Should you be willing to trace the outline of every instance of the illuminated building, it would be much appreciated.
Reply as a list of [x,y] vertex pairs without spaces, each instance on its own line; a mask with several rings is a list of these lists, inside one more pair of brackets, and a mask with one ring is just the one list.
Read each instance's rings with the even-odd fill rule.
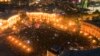
[[0,4],[10,4],[11,2],[11,0],[0,0]]

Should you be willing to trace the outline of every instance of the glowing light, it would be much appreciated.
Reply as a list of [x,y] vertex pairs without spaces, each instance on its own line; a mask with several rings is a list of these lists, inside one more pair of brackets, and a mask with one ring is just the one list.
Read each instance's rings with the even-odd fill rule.
[[59,22],[58,18],[56,21],[57,22]]
[[21,43],[17,44],[21,46],[23,44]]
[[[100,37],[100,28],[88,23],[81,21],[81,25],[82,25],[81,30],[84,32],[85,32],[84,35],[90,35],[95,37],[97,38]],[[86,33],[86,32],[88,32]],[[87,33],[89,33],[87,34]]]
[[96,44],[97,43],[96,40],[92,40],[92,43]]
[[0,0],[0,2],[4,2],[4,0]]
[[48,19],[46,22],[47,24],[51,22],[49,21]]
[[11,36],[7,37],[10,39],[13,37]]
[[[2,20],[6,22],[6,24],[1,23],[1,26],[4,26],[0,28],[0,31],[2,29],[4,31],[9,28],[10,28],[16,31],[18,28],[19,30],[23,28],[19,28],[15,27],[18,22],[21,23],[19,22],[23,21],[23,25],[27,24],[28,26],[34,22],[35,20],[36,23],[39,22],[39,24],[42,22],[54,27],[54,28],[59,29],[63,31],[68,30],[72,32],[73,30],[73,32],[78,30],[74,27],[77,27],[78,26],[75,21],[69,19],[68,20],[66,16],[66,19],[59,15],[59,18],[56,14],[52,14],[40,12],[30,12],[28,13],[29,12],[26,13],[29,18],[31,18],[31,20],[28,19],[24,21],[27,21],[29,23],[24,22],[23,19],[21,19],[19,15],[15,15],[9,18],[7,19],[9,20]],[[81,22],[80,26],[84,26],[85,27],[81,27],[80,33],[82,33],[86,36],[89,37],[87,35],[91,34],[89,35],[94,36],[100,37],[100,29],[95,27],[96,26],[90,26],[92,25],[85,23],[87,22],[83,23],[83,21],[79,21]],[[12,44],[13,43],[15,45],[21,47],[19,48],[23,48],[23,44],[24,45],[28,48],[30,48],[26,45],[24,44],[26,43],[22,43],[24,42],[20,40],[15,37],[11,36],[13,37],[9,37],[9,42],[10,40]],[[86,18],[89,16],[85,16],[84,15],[83,20],[85,19],[88,20]],[[35,26],[39,28],[40,25],[37,24],[37,25]],[[28,51],[32,49],[27,49]],[[19,25],[17,26],[22,26],[20,25]],[[93,42],[95,42],[94,39]],[[73,18],[74,20],[74,17]]]
[[11,41],[14,41],[16,39],[12,38]]
[[30,44],[30,40],[27,40],[27,43]]
[[0,26],[2,26],[3,25],[0,21]]
[[55,26],[57,26],[57,23],[52,24]]
[[31,48],[29,48],[25,49],[29,52],[31,51]]
[[83,31],[80,31],[80,33],[83,33]]
[[18,29],[16,28],[18,27],[14,26],[13,25],[12,30],[16,31]]
[[[50,25],[56,28],[56,29],[60,29],[64,31],[64,30],[67,30],[70,29],[70,27],[77,26],[76,22],[73,21],[73,20],[69,20],[67,21],[68,20],[63,18],[62,16],[59,15],[59,16],[55,14],[43,13],[43,12],[26,12],[27,16],[29,17],[29,20],[27,20],[28,22],[32,23],[32,21],[39,22],[41,23],[41,22],[46,22],[48,25]],[[15,30],[15,31],[18,30],[14,25],[16,25],[19,22],[23,21],[23,19],[21,19],[19,15],[15,15],[9,18],[8,18],[8,20],[5,20],[6,23],[8,24],[5,26],[4,27],[1,27],[2,30],[4,30],[10,27],[10,26],[12,29]],[[83,16],[84,19],[86,19],[86,18],[90,18],[96,14],[93,15]],[[40,25],[38,24],[36,25],[37,28],[39,28]],[[74,31],[77,31],[77,29],[75,30],[74,28],[73,30],[70,30],[74,32]],[[82,19],[82,17],[79,17],[79,19]],[[1,20],[1,21],[4,21],[4,20]],[[66,21],[66,22],[63,22],[63,21]],[[86,36],[87,34],[85,34]],[[79,24],[82,25],[82,24]],[[31,20],[30,19],[31,18]],[[24,22],[23,23],[24,24]],[[69,24],[67,25],[67,24]],[[69,26],[71,26],[69,27]],[[62,21],[61,20],[62,20]],[[52,24],[51,24],[52,23]],[[29,25],[29,24],[28,24]],[[65,25],[64,24],[65,24]],[[68,27],[68,28],[67,27]],[[20,29],[19,29],[20,30]],[[84,31],[83,31],[84,32]],[[81,33],[81,32],[80,32]],[[88,33],[89,33],[89,32]]]
[[65,27],[63,28],[66,30],[69,28]]
[[91,36],[87,37],[91,39],[93,37]]
[[59,25],[61,26],[59,27],[63,29],[63,25]]
[[69,26],[75,25],[75,22],[71,21],[69,21]]
[[23,48],[26,48],[25,44],[24,46],[23,44]]
[[35,28],[40,28],[40,23],[35,23]]
[[24,51],[25,49],[25,52],[31,52],[32,50],[32,48],[28,45],[22,41],[18,39],[14,36],[8,36],[8,41],[16,47],[17,47]]
[[15,43],[18,43],[18,40],[16,40]]
[[71,31],[76,32],[77,30],[75,28]]
[[84,33],[85,36],[89,35],[87,34],[89,33]]

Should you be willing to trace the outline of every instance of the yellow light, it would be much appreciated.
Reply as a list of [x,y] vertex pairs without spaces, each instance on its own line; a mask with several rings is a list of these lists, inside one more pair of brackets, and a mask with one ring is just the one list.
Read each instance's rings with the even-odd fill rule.
[[92,40],[92,43],[96,44],[96,40]]
[[4,0],[0,0],[0,2],[4,2]]
[[11,2],[11,0],[8,0],[8,2]]
[[11,37],[13,36],[8,36],[9,39],[13,38]]
[[89,35],[87,34],[89,33],[84,33],[85,36]]
[[[67,29],[67,26],[69,30],[74,32],[77,31],[77,29],[76,26],[78,26],[75,21],[72,20],[67,20],[67,18],[65,19],[63,17],[58,17],[58,16],[56,16],[56,14],[53,14],[53,16],[51,16],[51,14],[50,14],[49,13],[47,14],[47,13],[42,13],[42,12],[32,12],[31,13],[29,12],[30,15],[32,16],[28,16],[29,18],[31,18],[31,21],[41,22],[40,23],[45,21],[46,24],[49,23],[49,25],[55,27],[56,29],[66,30]],[[17,15],[17,16],[10,17],[8,20],[6,20],[7,21],[7,26],[4,27],[4,23],[3,23],[3,27],[1,27],[1,29],[4,29],[4,30],[8,28],[7,26],[9,26],[9,29],[10,27],[13,27],[13,28],[10,28],[14,30],[20,30],[18,29],[19,27],[17,29],[16,24],[17,24],[17,22],[21,22],[21,20],[17,18],[21,18]],[[15,39],[16,41],[14,41],[13,37],[9,37],[10,40],[12,40],[12,42],[14,41],[14,43],[17,43],[16,45],[21,47],[21,48],[25,48],[25,46],[23,46],[24,45],[24,43],[18,39],[18,41],[16,40],[16,38]],[[84,28],[81,28],[81,30],[84,30],[84,31],[80,31],[80,33],[83,33],[86,36],[88,37],[87,35],[89,35],[90,34],[90,32],[86,31],[90,29],[88,27],[84,27],[84,25],[83,26],[80,26]],[[30,21],[27,20],[28,23],[30,23]],[[2,23],[0,23],[0,26],[2,26]],[[89,38],[93,38],[90,35]],[[24,24],[25,21],[22,20]],[[86,16],[84,18],[86,19],[87,17]],[[81,20],[81,18],[78,19]],[[21,25],[18,25],[18,26],[21,26]],[[84,32],[87,32],[87,33],[84,33]],[[92,36],[93,34],[91,34]],[[96,34],[94,34],[96,36]],[[26,45],[26,47],[28,46]],[[82,24],[79,24],[82,25]],[[34,17],[32,18],[32,17]],[[91,19],[91,18],[90,18]],[[60,22],[59,21],[60,21]],[[81,21],[82,22],[82,21]],[[27,24],[27,23],[26,24]],[[29,24],[28,24],[29,25]],[[15,25],[15,26],[14,25]],[[75,26],[75,27],[74,27]],[[21,28],[22,29],[22,28]],[[85,29],[85,30],[84,29]],[[91,31],[92,32],[92,31]],[[93,41],[94,42],[94,41]],[[20,43],[19,42],[20,42]]]
[[60,25],[61,24],[57,24],[58,28]]
[[63,25],[59,25],[61,26],[59,27],[63,29]]
[[75,25],[75,22],[70,21],[69,24],[69,26]]
[[57,22],[59,22],[58,18],[56,21]]
[[17,44],[20,46],[23,44],[21,43]]
[[4,0],[4,2],[8,2],[8,0]]
[[39,19],[39,22],[43,22],[42,19]]
[[57,26],[57,24],[55,23],[52,25]]
[[26,48],[25,44],[24,46],[23,44],[23,48]]
[[46,22],[47,24],[51,22],[49,21],[48,19]]
[[91,36],[87,37],[91,39],[93,37]]
[[16,39],[12,38],[11,37],[11,41],[14,41]]
[[31,48],[29,48],[25,49],[29,52],[31,51]]
[[80,31],[80,33],[83,33],[83,31]]
[[1,21],[0,24],[1,27],[3,25]]
[[76,32],[76,29],[74,27],[73,32]]
[[15,26],[13,26],[12,30],[17,30],[17,27]]
[[65,30],[67,30],[67,27],[64,27]]
[[55,19],[54,18],[51,20],[55,22]]
[[18,40],[16,40],[15,43],[18,43]]

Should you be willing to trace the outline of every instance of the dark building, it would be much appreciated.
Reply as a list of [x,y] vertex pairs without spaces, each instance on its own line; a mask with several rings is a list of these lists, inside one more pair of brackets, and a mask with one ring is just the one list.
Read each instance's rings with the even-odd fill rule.
[[29,5],[29,0],[12,0],[11,3],[15,5],[22,6],[23,6],[26,5],[24,6]]
[[21,6],[22,5],[29,5],[29,1],[31,0],[0,0],[0,4],[12,4]]

